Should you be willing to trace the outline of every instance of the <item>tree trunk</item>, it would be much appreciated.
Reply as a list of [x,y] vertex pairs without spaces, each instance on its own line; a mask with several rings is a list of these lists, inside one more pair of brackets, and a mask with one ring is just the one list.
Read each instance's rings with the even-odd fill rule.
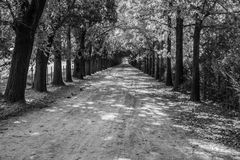
[[85,43],[86,29],[84,28],[82,28],[76,32],[73,32],[79,46],[79,49],[74,61],[74,70],[73,75],[74,77],[79,79],[83,79],[83,78],[85,75],[85,67],[84,54],[83,55],[85,48]]
[[192,78],[191,95],[191,100],[194,101],[200,101],[200,82],[199,65],[199,55],[200,41],[200,37],[202,26],[202,21],[197,18],[195,26],[194,35],[193,40],[194,38],[193,47],[193,65]]
[[33,45],[34,39],[35,34],[38,23],[43,11],[46,1],[46,0],[39,1],[33,0],[27,9],[26,8],[26,7],[21,6],[18,8],[24,8],[24,10],[20,13],[19,17],[21,18],[21,21],[15,21],[14,25],[13,25],[16,35],[14,52],[12,58],[10,72],[4,97],[8,101],[12,102],[21,101],[25,101],[25,92],[27,76],[29,65],[30,60],[32,52]]
[[[0,43],[2,43],[3,37],[3,32],[1,28],[0,30]],[[1,27],[3,23],[2,20],[2,10],[0,10],[0,25]]]
[[[54,71],[52,85],[60,86],[65,85],[63,81],[62,74],[62,59],[61,52],[62,51],[59,50],[55,51],[54,60]],[[59,46],[62,44],[60,43],[56,44]]]
[[92,60],[92,73],[93,75],[96,71],[96,60],[95,55]]
[[[47,68],[49,56],[49,53],[45,52],[45,54],[40,48],[37,50],[36,59],[35,74],[34,79],[34,83],[33,88],[37,91],[42,92],[46,92],[47,90],[47,81],[46,83],[47,77]],[[51,47],[53,42],[54,36],[55,35],[49,35],[48,38],[48,42],[47,47],[49,51]],[[38,32],[38,38],[42,38],[41,34],[41,30],[39,34]]]
[[152,61],[152,77],[156,76],[155,75],[155,59],[156,59],[154,51],[152,53],[153,60]]
[[85,76],[86,76],[86,67],[85,66],[86,60],[83,56],[81,59],[81,64],[80,62],[82,70],[82,75]]
[[151,59],[148,53],[147,57],[148,61],[147,70],[147,74],[150,75],[151,67],[150,63],[151,65]]
[[86,60],[85,61],[85,71],[86,75],[90,75],[89,70],[89,59],[88,59]]
[[144,57],[143,60],[143,72],[146,73],[146,57]]
[[5,96],[6,100],[13,102],[20,101],[24,101],[25,99],[25,92],[27,76],[32,48],[33,47],[34,35],[28,29],[23,26],[22,25],[21,31],[19,28],[19,32],[16,32],[16,36],[14,52],[12,57],[10,73],[7,85],[5,92]]
[[179,86],[183,83],[183,19],[181,17],[181,12],[179,9],[177,12],[177,16],[176,23],[177,21],[176,32],[176,64],[175,69],[176,67],[175,77],[174,90],[179,90]]
[[71,28],[72,27],[68,26],[67,37],[67,54],[66,69],[66,82],[70,82],[74,81],[72,80],[71,67],[71,47],[72,49],[71,44]]
[[33,88],[37,91],[42,92],[46,92],[47,90],[47,80],[46,82],[47,74],[47,69],[48,59],[48,55],[44,54],[45,53],[41,50],[39,49],[37,50],[36,59],[36,66],[35,70],[34,83]]
[[149,57],[150,61],[149,68],[149,76],[152,76],[152,61],[153,63],[152,59],[153,61],[152,56],[150,53]]
[[154,75],[155,79],[157,79],[158,81],[159,77],[159,58],[157,53],[155,53],[155,75],[154,73],[155,77]]
[[71,74],[72,71],[71,64],[72,66],[71,59],[67,59],[66,62],[66,82],[73,82],[72,77],[72,72]]
[[167,57],[167,71],[166,84],[168,86],[173,86],[172,79],[172,74],[171,69],[172,71],[171,66],[171,58]]
[[167,52],[168,50],[167,59],[167,70],[166,81],[166,85],[169,86],[173,86],[172,80],[172,76],[171,61],[171,19],[172,18],[168,17],[168,22],[169,32],[167,42]]
[[164,69],[165,64],[164,66],[164,60],[161,54],[159,62],[159,81],[162,82],[164,78],[165,68]]
[[147,57],[148,56],[144,57],[144,73],[147,73]]
[[75,56],[74,60],[73,61],[74,65],[73,72],[73,76],[74,78],[78,78],[81,79],[78,75],[80,68],[80,64],[78,56]]

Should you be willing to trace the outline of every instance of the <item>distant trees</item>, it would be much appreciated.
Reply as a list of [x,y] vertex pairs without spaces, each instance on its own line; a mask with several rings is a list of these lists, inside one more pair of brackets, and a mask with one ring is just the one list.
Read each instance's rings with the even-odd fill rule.
[[[62,78],[62,72],[60,67],[62,62],[61,63],[62,56],[61,45],[61,36],[58,35],[61,33],[61,28],[65,26],[73,13],[74,5],[75,7],[76,0],[60,1],[61,2],[56,1],[58,0],[48,1],[47,7],[41,21],[39,28],[39,36],[37,37],[38,41],[39,41],[37,45],[38,49],[36,55],[36,64],[34,80],[34,86],[33,86],[36,91],[43,92],[47,91],[47,85],[46,81],[47,71],[47,65],[52,52],[53,52],[55,57],[54,62],[55,60],[54,71],[54,78],[53,84],[56,85],[64,85]],[[58,38],[56,42],[55,38],[57,34]],[[54,45],[54,42],[59,43]]]
[[[213,59],[208,59],[204,53],[210,52],[208,42],[221,33],[231,28],[234,29],[239,25],[240,10],[239,9],[240,4],[236,1],[207,0],[191,1],[179,1],[174,0],[170,1],[133,2],[132,6],[123,2],[122,9],[126,12],[135,13],[133,17],[129,16],[130,20],[123,19],[122,21],[129,22],[125,24],[136,26],[140,24],[146,24],[140,27],[145,29],[146,36],[152,39],[156,39],[164,44],[164,47],[154,52],[158,54],[159,61],[151,61],[149,54],[146,50],[145,54],[141,54],[138,62],[145,65],[145,70],[153,65],[148,63],[158,63],[154,65],[155,70],[159,71],[159,75],[161,75],[165,69],[165,82],[170,85],[170,75],[173,77],[173,89],[177,91],[186,90],[191,91],[190,99],[193,101],[200,101],[202,93],[205,99],[210,89],[205,87],[209,85],[208,74],[206,72],[210,67],[215,68],[220,65],[219,62],[213,63]],[[217,74],[216,82],[222,83],[224,79],[229,82],[227,79],[236,79],[235,76],[229,76],[224,70]],[[219,43],[217,47],[211,49],[211,53],[218,48],[222,48],[221,53],[223,59],[223,53],[234,52],[235,51],[223,49]],[[169,57],[171,57],[173,61],[173,74],[170,74]],[[225,23],[226,19],[233,19],[236,21],[228,21],[229,25]],[[146,38],[145,41],[149,43],[154,43]],[[157,76],[160,81],[162,76]],[[162,57],[166,57],[164,61],[162,61]],[[169,39],[170,36],[176,38]],[[173,47],[169,47],[170,42]],[[169,54],[175,52],[175,55]],[[139,33],[137,36],[142,37]],[[237,47],[233,48],[237,51]],[[209,65],[207,67],[205,61]],[[217,88],[221,88],[219,84]],[[209,48],[206,50],[206,45]],[[210,39],[210,33],[212,37]],[[171,22],[172,26],[169,25]],[[171,20],[166,20],[171,18]]]
[[[97,71],[96,66],[100,61],[97,62],[95,52],[94,45],[85,45],[93,42],[94,41],[86,39],[90,37],[94,38],[95,33],[87,32],[92,28],[96,26],[103,27],[105,26],[100,25],[106,23],[106,25],[114,24],[117,20],[116,5],[114,0],[99,0],[95,1],[75,0],[65,0],[61,1],[57,0],[49,1],[42,0],[42,1],[33,0],[30,2],[26,0],[22,1],[0,1],[0,8],[1,12],[0,17],[0,27],[8,26],[12,25],[16,35],[13,55],[11,59],[11,67],[7,87],[5,93],[5,99],[11,102],[24,101],[25,97],[25,91],[30,59],[33,51],[35,62],[35,73],[33,87],[36,91],[44,92],[47,91],[47,67],[50,57],[54,56],[54,64],[53,85],[62,85],[64,84],[62,76],[62,62],[63,58],[66,58],[66,82],[72,82],[71,64],[74,48],[78,48],[82,55],[80,59],[82,64],[80,68],[82,72],[79,78],[83,78],[85,70],[86,56],[90,60],[89,65],[91,69],[90,72],[93,73]],[[75,47],[72,41],[74,30],[80,30],[85,26],[86,33],[83,41],[80,46]],[[7,44],[1,42],[0,51],[3,53],[11,53],[8,47],[3,51],[2,50]],[[64,43],[66,43],[66,48],[64,48]],[[3,37],[1,36],[1,41],[3,41]],[[80,58],[78,53],[76,57]],[[85,54],[89,51],[89,55]],[[99,56],[101,56],[100,49]],[[100,66],[98,70],[102,69]],[[111,30],[105,32],[107,33]]]
[[[81,79],[86,75],[91,75],[95,67],[93,69],[96,56],[96,52],[93,52],[105,46],[104,45],[104,38],[101,37],[106,36],[101,33],[97,33],[101,30],[107,34],[111,29],[109,30],[114,24],[117,20],[116,5],[114,0],[95,0],[94,3],[87,1],[82,1],[84,2],[79,4],[76,6],[82,10],[82,12],[75,12],[76,16],[72,17],[73,25],[76,26],[74,30],[74,35],[78,45],[77,53],[74,60],[74,68],[73,77]],[[106,28],[106,32],[104,28]]]

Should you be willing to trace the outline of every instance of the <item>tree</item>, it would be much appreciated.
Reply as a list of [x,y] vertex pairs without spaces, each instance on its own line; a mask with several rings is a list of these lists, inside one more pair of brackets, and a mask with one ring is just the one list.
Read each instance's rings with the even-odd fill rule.
[[74,35],[76,39],[77,43],[77,44],[79,47],[75,56],[74,63],[74,68],[73,77],[80,79],[84,79],[83,78],[85,75],[85,62],[84,57],[85,43],[86,33],[86,29],[84,28],[77,28],[79,29],[75,29],[75,31]]
[[48,61],[51,54],[52,46],[56,35],[60,28],[64,26],[68,21],[73,14],[72,13],[75,6],[75,4],[76,0],[66,1],[62,1],[58,2],[57,0],[51,0],[53,1],[48,1],[48,4],[46,10],[39,28],[40,35],[41,36],[36,38],[41,42],[37,43],[38,50],[37,50],[35,74],[34,79],[34,89],[37,91],[42,92],[46,92],[47,90],[47,86],[46,79],[47,73],[46,73]]
[[196,19],[194,33],[193,40],[194,38],[193,51],[193,63],[192,80],[191,96],[191,100],[194,101],[200,101],[200,82],[199,65],[199,54],[200,38],[202,27],[202,21],[199,17],[199,15],[196,15]]
[[71,52],[72,48],[71,41],[71,28],[72,27],[68,26],[67,31],[67,53],[66,57],[67,55],[66,68],[66,82],[70,82],[74,81],[72,80],[71,61],[71,56],[72,56]]
[[176,60],[175,71],[175,75],[174,90],[178,90],[180,85],[183,83],[183,51],[183,19],[181,13],[181,9],[179,8],[177,9],[176,24]]
[[[168,21],[168,31],[167,46],[167,69],[166,84],[167,86],[171,86],[173,85],[172,80],[172,76],[171,61],[171,46],[172,48],[171,43],[171,32],[172,26],[171,19],[170,15],[167,17]],[[171,1],[169,4],[170,8],[172,5]]]
[[62,42],[60,33],[56,36],[58,36],[54,43],[54,71],[52,85],[58,86],[62,86],[65,85],[63,81],[62,74]]
[[17,1],[20,8],[18,12],[17,11],[17,16],[14,20],[13,27],[16,35],[14,51],[12,58],[10,72],[8,81],[4,96],[6,100],[11,101],[9,102],[24,101],[25,99],[25,94],[26,82],[29,64],[31,56],[36,29],[37,27],[45,6],[46,0],[37,1],[39,0],[32,0],[30,4],[29,1],[25,0],[26,1]]

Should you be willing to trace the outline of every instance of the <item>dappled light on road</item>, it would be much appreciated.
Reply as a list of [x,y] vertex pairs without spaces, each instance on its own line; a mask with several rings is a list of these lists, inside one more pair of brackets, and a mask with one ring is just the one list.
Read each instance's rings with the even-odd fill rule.
[[[86,80],[83,85],[84,91],[78,93],[78,94],[59,101],[51,107],[42,110],[39,118],[35,120],[31,116],[24,118],[26,123],[17,118],[11,123],[19,128],[24,136],[36,137],[36,139],[30,139],[25,142],[20,139],[17,145],[12,141],[17,141],[17,137],[5,135],[5,139],[9,139],[0,142],[5,143],[11,148],[15,150],[19,150],[29,156],[24,150],[29,150],[29,144],[37,146],[34,153],[40,157],[47,159],[54,155],[56,159],[66,158],[68,154],[74,155],[75,159],[92,160],[136,160],[138,159],[147,160],[229,160],[240,159],[240,151],[236,148],[230,148],[222,139],[228,139],[232,138],[228,132],[230,127],[240,125],[239,121],[234,121],[227,118],[205,110],[201,110],[205,104],[192,103],[188,101],[189,96],[174,92],[163,84],[156,81],[150,77],[127,64],[124,64],[119,66],[93,75]],[[8,131],[11,131],[11,135],[16,135],[16,131],[14,127]],[[31,129],[26,129],[27,125]],[[44,139],[44,144],[40,143]],[[60,157],[63,151],[64,155]],[[18,152],[13,155],[17,156]],[[226,131],[226,134],[221,133]],[[23,146],[24,149],[19,149]],[[10,153],[5,152],[6,155]]]

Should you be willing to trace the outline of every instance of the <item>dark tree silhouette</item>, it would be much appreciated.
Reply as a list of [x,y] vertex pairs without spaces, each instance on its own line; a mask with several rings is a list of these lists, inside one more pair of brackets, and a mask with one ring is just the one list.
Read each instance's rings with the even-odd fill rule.
[[181,17],[181,10],[179,9],[177,10],[176,27],[176,63],[175,68],[176,72],[175,73],[175,77],[174,90],[178,90],[180,85],[183,83],[183,19]]
[[25,92],[27,76],[29,65],[33,47],[35,33],[40,19],[43,12],[46,1],[47,0],[32,0],[30,5],[28,1],[23,1],[29,5],[25,5],[24,3],[20,3],[20,6],[21,10],[19,11],[17,19],[14,22],[13,26],[16,35],[14,52],[12,58],[10,72],[8,81],[4,96],[6,100],[10,101],[11,102],[21,101],[25,101]]

